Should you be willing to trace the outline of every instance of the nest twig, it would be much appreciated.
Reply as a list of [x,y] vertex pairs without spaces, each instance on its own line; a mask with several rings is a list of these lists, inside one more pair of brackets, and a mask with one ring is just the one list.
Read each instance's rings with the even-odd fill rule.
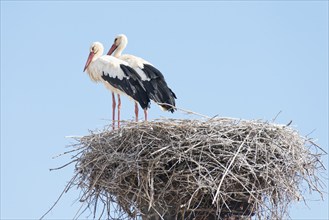
[[94,132],[79,139],[79,154],[75,157],[76,163],[76,178],[70,183],[82,189],[83,193],[80,200],[93,209],[94,215],[98,210],[98,217],[106,217],[110,219],[117,217],[131,219],[137,218],[150,219],[227,219],[231,216],[254,216],[258,219],[281,219],[288,214],[288,205],[293,201],[303,199],[303,184],[308,186],[310,190],[317,192],[322,196],[322,183],[316,174],[324,169],[320,159],[322,154],[321,149],[310,140],[299,135],[297,131],[289,127],[260,121],[252,121],[218,118],[207,120],[176,120],[166,119],[150,122],[125,122],[121,128],[113,131],[107,130]]

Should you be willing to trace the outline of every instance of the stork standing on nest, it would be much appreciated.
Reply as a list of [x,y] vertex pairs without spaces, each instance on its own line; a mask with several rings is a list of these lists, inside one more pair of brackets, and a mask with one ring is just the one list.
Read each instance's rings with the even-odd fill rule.
[[[118,93],[118,97],[122,94],[126,95],[135,101],[137,106],[137,102],[145,112],[150,105],[150,101],[149,97],[142,84],[141,78],[134,69],[130,67],[128,63],[122,60],[116,58],[112,56],[103,55],[104,48],[102,44],[98,42],[94,42],[90,47],[90,52],[84,69],[89,75],[92,81],[96,82],[100,82],[104,83],[105,87],[112,92],[112,115],[113,123],[112,125],[114,130],[115,124],[115,107],[116,105],[115,100],[114,93]],[[121,101],[119,98],[118,109],[118,127],[120,127],[120,113]],[[137,114],[136,117],[137,120]]]
[[[169,88],[165,80],[163,75],[160,71],[147,61],[139,57],[133,55],[127,54],[121,55],[123,50],[126,48],[128,41],[127,37],[123,34],[121,34],[116,37],[112,46],[107,54],[110,55],[114,52],[113,56],[128,63],[139,75],[142,79],[143,85],[147,92],[151,100],[155,101],[162,109],[162,110],[174,112],[175,110],[175,102],[176,96],[174,92]],[[138,115],[138,106],[136,102],[135,107],[135,114]],[[147,120],[147,109],[144,108],[145,120]],[[120,101],[120,96],[118,93],[118,98]]]

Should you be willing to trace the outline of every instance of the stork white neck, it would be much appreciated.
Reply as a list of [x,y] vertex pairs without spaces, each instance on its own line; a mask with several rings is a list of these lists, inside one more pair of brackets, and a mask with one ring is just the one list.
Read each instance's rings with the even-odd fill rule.
[[101,45],[103,44],[99,42],[95,42],[91,45],[90,49],[91,50],[89,51],[94,53],[94,55],[92,59],[92,63],[94,61],[103,55],[104,49],[103,45]]
[[116,37],[118,38],[116,38],[118,42],[115,43],[118,43],[117,47],[113,54],[113,56],[118,58],[119,57],[121,56],[122,52],[126,47],[128,43],[128,39],[127,38],[124,34],[121,34]]
[[89,75],[90,75],[92,79],[96,81],[91,75],[93,75],[92,70],[95,62],[102,56],[104,49],[103,45],[99,42],[93,42],[90,48],[90,52],[85,66],[84,71],[88,70],[87,71]]

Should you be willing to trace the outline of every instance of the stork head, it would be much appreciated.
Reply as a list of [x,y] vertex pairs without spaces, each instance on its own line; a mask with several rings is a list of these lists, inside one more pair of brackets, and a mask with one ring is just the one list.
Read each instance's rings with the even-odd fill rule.
[[107,54],[107,55],[111,55],[115,50],[120,49],[120,52],[125,48],[128,43],[128,39],[127,39],[126,35],[122,34],[119,34],[114,40],[114,42],[111,47]]
[[87,69],[91,62],[95,60],[103,54],[104,49],[103,45],[99,42],[93,42],[90,47],[90,52],[86,63],[84,68],[84,72]]

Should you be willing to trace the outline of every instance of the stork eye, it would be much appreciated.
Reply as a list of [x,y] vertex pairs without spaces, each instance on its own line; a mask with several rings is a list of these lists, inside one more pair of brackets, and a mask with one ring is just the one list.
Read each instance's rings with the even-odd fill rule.
[[117,40],[117,38],[115,38],[114,42],[118,41]]

